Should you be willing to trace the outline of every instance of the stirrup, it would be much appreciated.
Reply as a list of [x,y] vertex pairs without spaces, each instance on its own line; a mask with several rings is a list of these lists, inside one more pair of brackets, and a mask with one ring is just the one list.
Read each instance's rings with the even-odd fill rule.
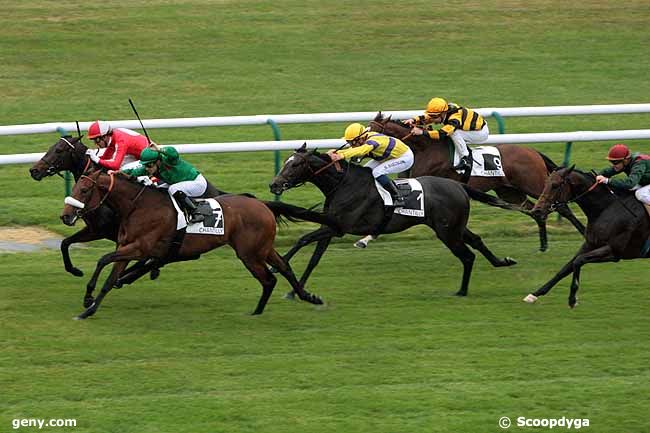
[[188,215],[188,223],[192,224],[195,223],[202,222],[205,220],[205,216],[203,214],[199,214],[193,213]]
[[465,156],[460,159],[460,160],[458,165],[452,167],[452,169],[458,171],[458,170],[462,170],[464,171],[468,169],[471,169],[471,165],[469,160],[469,156]]

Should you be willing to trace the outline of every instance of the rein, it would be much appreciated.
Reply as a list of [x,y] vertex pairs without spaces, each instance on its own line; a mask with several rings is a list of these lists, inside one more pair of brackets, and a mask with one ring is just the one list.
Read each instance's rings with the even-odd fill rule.
[[[594,190],[600,183],[594,182],[587,190],[573,198],[566,201],[556,201],[551,204],[549,208],[551,211],[555,211],[558,205],[568,204],[574,202],[575,202]],[[568,178],[565,177],[563,181],[564,184],[568,184]],[[544,198],[544,193],[538,199],[538,201]]]
[[[103,205],[106,200],[112,191],[115,183],[114,173],[109,174],[110,178],[110,184],[108,189],[106,193],[102,198],[97,205],[90,209],[83,209],[80,213],[80,215],[84,215],[93,211],[97,209],[102,205]],[[81,175],[79,179],[85,178],[91,181],[97,188],[98,186],[97,182],[93,179],[86,175]]]
[[[374,120],[369,121],[369,125],[373,125],[379,130],[375,132],[384,133],[385,129],[385,124]],[[411,131],[405,136],[399,139],[403,142],[413,136],[413,131],[411,128]]]

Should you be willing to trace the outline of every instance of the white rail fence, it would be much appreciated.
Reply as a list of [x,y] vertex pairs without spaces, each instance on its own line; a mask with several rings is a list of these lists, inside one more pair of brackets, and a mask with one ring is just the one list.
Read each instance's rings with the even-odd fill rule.
[[[142,122],[147,129],[166,128],[184,128],[197,127],[303,123],[323,123],[373,120],[377,112],[350,112],[345,113],[294,114],[162,119],[146,119]],[[476,109],[482,116],[505,117],[576,115],[643,113],[650,113],[650,104],[618,104],[616,105],[595,105],[540,107],[484,108]],[[576,142],[583,141],[650,139],[650,129],[602,131],[579,131],[552,133],[508,134],[492,134],[488,140],[488,144],[508,143]],[[317,139],[315,140],[292,140],[190,144],[173,144],[182,153],[201,153],[285,150],[296,149],[306,142],[309,148],[336,148],[344,143],[339,139]],[[51,123],[0,126],[0,135],[14,135],[58,132],[62,129],[69,131],[76,131],[76,124],[72,122],[49,122]],[[29,153],[13,155],[0,155],[0,164],[18,164],[35,162],[42,157],[44,153]],[[397,120],[421,114],[421,110],[384,112]],[[110,123],[116,127],[141,128],[138,120],[117,120]],[[92,122],[79,122],[80,129],[86,131]]]

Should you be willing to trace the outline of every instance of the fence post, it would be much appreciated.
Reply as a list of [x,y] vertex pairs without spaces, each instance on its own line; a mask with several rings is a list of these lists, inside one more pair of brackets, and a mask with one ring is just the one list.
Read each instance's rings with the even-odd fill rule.
[[[280,141],[281,137],[280,130],[277,124],[274,120],[269,118],[266,123],[269,124],[273,131],[275,141]],[[280,151],[275,149],[274,154],[274,177],[278,174],[280,170]],[[275,200],[278,201],[280,200],[280,195],[276,194],[275,196]]]
[[[572,142],[567,142],[565,148],[565,152],[564,156],[563,165],[564,167],[568,167],[569,163],[570,163],[572,147]],[[560,222],[562,218],[562,217],[558,212],[557,217],[557,221]]]
[[[66,197],[70,195],[71,191],[71,184],[72,178],[69,171],[65,171],[64,176],[64,189],[65,195]],[[62,127],[57,127],[57,131],[62,137],[68,135],[67,131]]]
[[493,113],[492,111],[492,116],[496,119],[498,126],[499,134],[504,134],[505,132],[505,122],[503,118],[498,112],[494,111]]

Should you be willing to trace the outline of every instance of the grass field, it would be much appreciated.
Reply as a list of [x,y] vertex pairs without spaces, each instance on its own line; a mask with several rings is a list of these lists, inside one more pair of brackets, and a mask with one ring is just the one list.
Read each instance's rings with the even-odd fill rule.
[[[323,308],[281,299],[288,285],[282,280],[262,317],[249,317],[260,294],[259,286],[227,247],[196,261],[166,267],[157,281],[142,281],[111,293],[95,318],[82,322],[69,320],[80,312],[85,281],[65,274],[58,251],[0,255],[0,432],[13,431],[11,420],[29,418],[76,418],[77,428],[49,428],[42,431],[113,432],[498,432],[498,418],[589,418],[588,432],[621,433],[650,432],[646,418],[649,387],[648,271],[642,261],[587,266],[583,271],[577,310],[566,308],[568,281],[564,281],[536,305],[525,305],[520,299],[549,279],[573,254],[582,241],[570,227],[551,218],[549,252],[539,254],[536,228],[525,217],[474,204],[470,225],[497,255],[516,257],[518,266],[496,270],[478,256],[467,299],[451,297],[460,284],[461,264],[423,227],[381,239],[365,251],[354,250],[351,236],[334,243],[309,282],[309,289],[327,300]],[[648,2],[470,1],[466,3],[293,1],[85,1],[0,0],[0,124],[132,118],[127,99],[133,97],[143,118],[418,109],[435,94],[472,107],[644,103],[650,94],[647,26],[650,10]],[[57,177],[37,183],[28,178],[27,165],[0,166],[0,226],[41,226],[67,236],[76,230],[60,225],[63,185]],[[220,188],[270,198],[267,186],[274,172],[271,152],[187,156]],[[507,118],[507,132],[544,132],[647,128],[650,115]],[[166,144],[271,139],[270,127],[254,127],[149,130],[155,141]],[[0,154],[42,151],[56,141],[55,134],[0,137]],[[282,125],[283,139],[340,137],[344,124]],[[600,168],[610,142],[575,143],[571,160],[583,168]],[[88,274],[111,244],[101,241],[72,251],[72,260]],[[306,206],[322,201],[314,186],[289,191],[283,200]],[[281,229],[277,244],[282,253],[312,225],[298,224]],[[534,146],[560,163],[564,147],[560,143]],[[296,256],[294,270],[303,270],[310,250]],[[648,151],[648,140],[628,143],[636,150]],[[549,431],[512,426],[509,431]]]

